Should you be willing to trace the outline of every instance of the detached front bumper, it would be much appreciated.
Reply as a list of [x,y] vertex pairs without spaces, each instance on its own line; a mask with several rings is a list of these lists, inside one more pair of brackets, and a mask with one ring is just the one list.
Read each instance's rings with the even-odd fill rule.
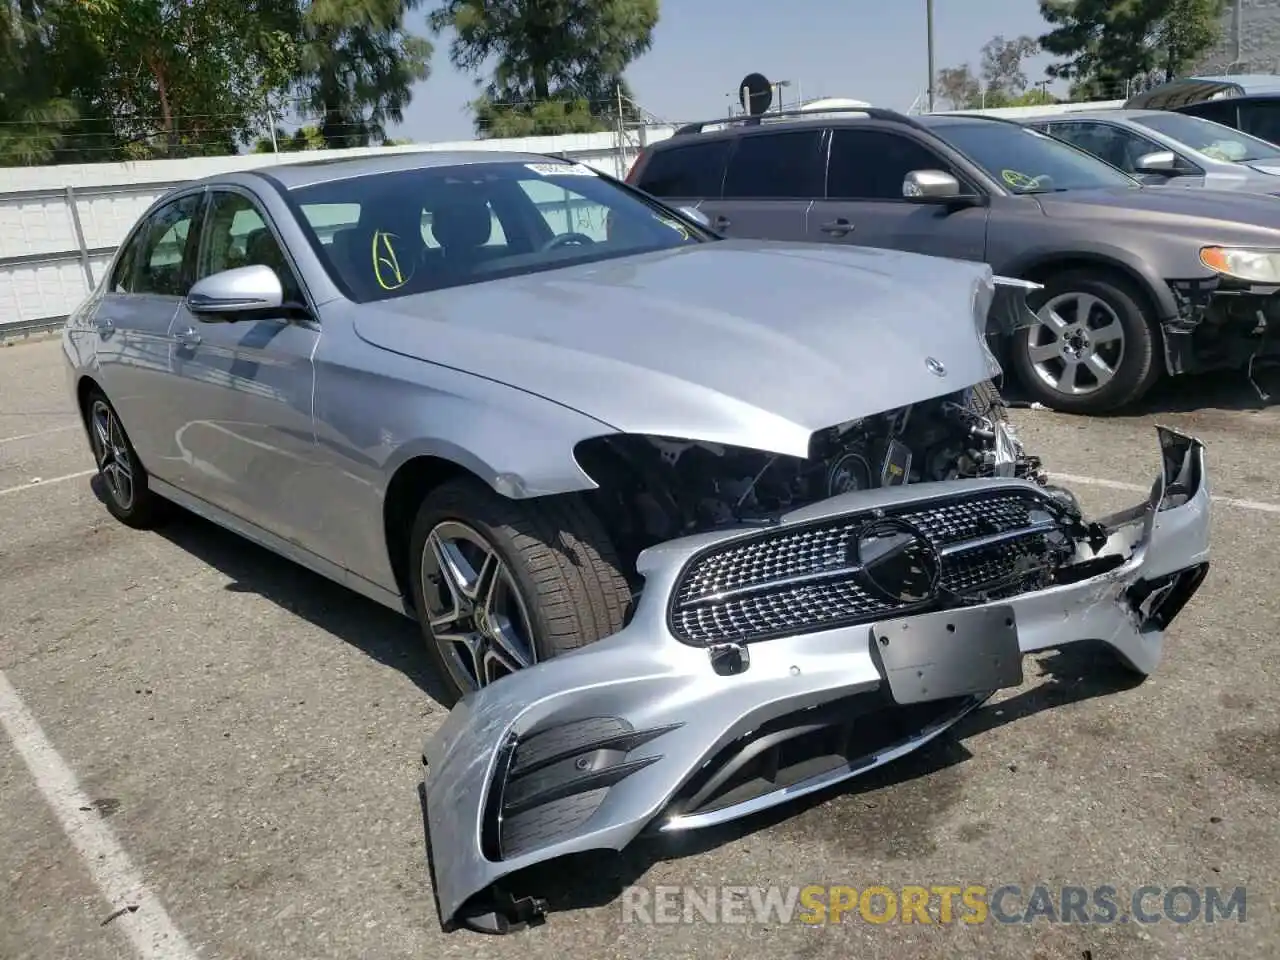
[[[940,734],[998,689],[1022,682],[1022,654],[1085,640],[1103,640],[1140,672],[1151,673],[1160,658],[1164,630],[1202,583],[1209,559],[1210,498],[1203,447],[1193,439],[1159,427],[1163,469],[1145,503],[1095,522],[1054,585],[982,603],[933,603],[929,609],[850,614],[859,622],[739,643],[703,643],[690,629],[717,630],[748,608],[722,606],[701,619],[675,618],[697,563],[765,536],[777,549],[761,556],[776,565],[784,550],[864,517],[928,516],[906,530],[944,530],[937,522],[955,504],[1047,500],[1049,493],[1032,482],[999,479],[911,485],[845,495],[796,511],[770,529],[709,533],[660,545],[640,556],[645,587],[631,624],[602,642],[510,676],[460,701],[424,748],[426,805],[435,894],[442,924],[502,932],[545,911],[540,901],[509,896],[500,889],[503,878],[534,864],[589,850],[621,849],[646,830],[679,831],[735,819],[852,777],[910,752]],[[1045,521],[1030,513],[1032,527],[936,548],[943,562],[1025,537],[1042,537]],[[803,591],[768,609],[821,618],[831,611],[803,605]]]

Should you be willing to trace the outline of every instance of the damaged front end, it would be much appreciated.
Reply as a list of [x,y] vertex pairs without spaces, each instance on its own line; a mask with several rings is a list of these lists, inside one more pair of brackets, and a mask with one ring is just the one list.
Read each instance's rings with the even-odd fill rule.
[[1070,495],[1025,478],[995,475],[877,486],[838,494],[750,523],[737,523],[649,546],[635,560],[644,584],[629,624],[607,639],[504,678],[462,699],[424,747],[426,808],[435,897],[443,926],[502,932],[541,916],[547,904],[505,884],[527,867],[579,852],[622,849],[645,831],[674,832],[736,819],[853,777],[905,755],[945,731],[997,690],[1021,683],[1023,654],[1085,640],[1102,640],[1140,673],[1156,668],[1166,628],[1201,585],[1209,564],[1210,497],[1203,446],[1196,439],[1158,427],[1162,469],[1145,501],[1111,517],[1087,520]]
[[1169,284],[1178,312],[1162,324],[1166,370],[1172,375],[1196,374],[1222,370],[1245,370],[1251,384],[1264,404],[1272,398],[1260,385],[1254,375],[1257,367],[1280,364],[1280,283],[1264,284],[1250,283],[1226,277],[1215,277],[1207,280],[1174,281]]

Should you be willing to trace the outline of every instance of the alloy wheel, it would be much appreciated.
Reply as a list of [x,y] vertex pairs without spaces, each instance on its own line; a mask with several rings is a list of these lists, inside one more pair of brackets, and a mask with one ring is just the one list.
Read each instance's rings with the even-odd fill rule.
[[1099,297],[1083,292],[1069,292],[1053,297],[1038,311],[1039,324],[1030,329],[1027,349],[1030,362],[1037,376],[1050,388],[1061,394],[1084,396],[1101,390],[1114,379],[1124,358],[1125,338],[1123,326],[1116,311]]
[[490,542],[480,533],[463,522],[448,520],[436,524],[426,538],[420,569],[428,625],[450,675],[460,690],[475,690],[513,672],[533,665],[537,661],[529,613],[512,573]]
[[90,411],[91,439],[93,452],[101,475],[111,497],[120,509],[127,510],[133,505],[135,494],[133,463],[124,433],[114,412],[104,400],[95,400]]

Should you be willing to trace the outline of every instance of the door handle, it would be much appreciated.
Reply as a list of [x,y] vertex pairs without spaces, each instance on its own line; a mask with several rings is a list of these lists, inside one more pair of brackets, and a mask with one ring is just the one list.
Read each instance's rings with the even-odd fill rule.
[[176,341],[182,346],[187,347],[194,347],[198,345],[202,342],[202,338],[192,327],[177,333],[175,336]]
[[819,227],[823,232],[840,235],[853,231],[855,229],[854,224],[844,218],[839,218],[824,223]]

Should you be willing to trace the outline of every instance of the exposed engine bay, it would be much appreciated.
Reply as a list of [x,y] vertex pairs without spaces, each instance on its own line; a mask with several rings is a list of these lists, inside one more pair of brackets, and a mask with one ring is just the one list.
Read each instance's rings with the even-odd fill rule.
[[828,428],[813,435],[810,457],[804,459],[702,442],[632,435],[600,437],[578,446],[578,462],[600,484],[592,499],[629,568],[639,551],[660,541],[735,524],[768,523],[780,513],[844,493],[910,483],[985,477],[1012,477],[1046,483],[1038,458],[1025,455],[1005,418],[1004,406],[990,383]]

